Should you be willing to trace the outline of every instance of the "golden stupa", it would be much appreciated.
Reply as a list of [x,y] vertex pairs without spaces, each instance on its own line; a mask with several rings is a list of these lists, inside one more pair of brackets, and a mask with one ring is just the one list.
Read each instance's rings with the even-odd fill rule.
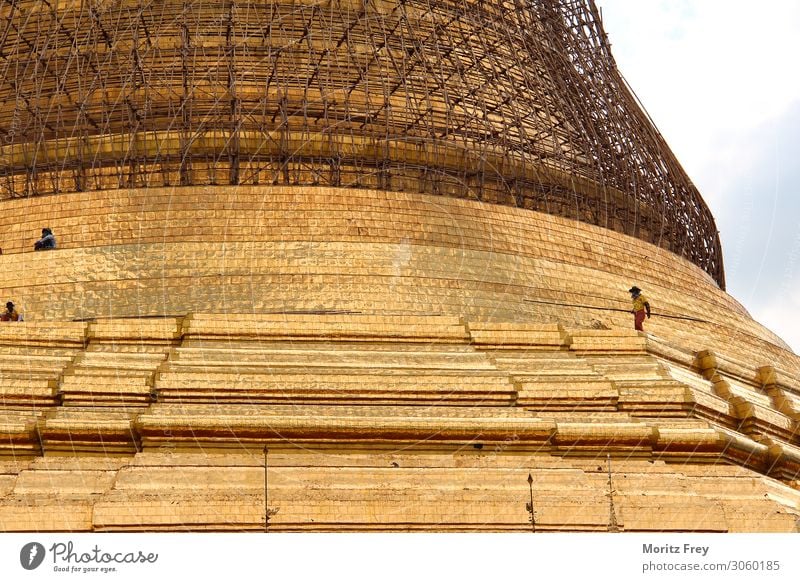
[[[0,5],[0,287],[26,320],[0,324],[0,531],[322,530],[537,531],[797,531],[800,515],[800,359],[727,294],[714,217],[616,70],[594,0],[311,0],[249,1],[18,0]],[[641,286],[655,312],[642,333],[634,330],[627,289]],[[33,243],[44,226],[56,233],[58,249],[33,253]]]

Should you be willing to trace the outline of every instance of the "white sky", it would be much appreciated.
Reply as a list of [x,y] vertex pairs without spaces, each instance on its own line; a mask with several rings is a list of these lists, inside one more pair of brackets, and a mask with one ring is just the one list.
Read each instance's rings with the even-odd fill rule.
[[756,319],[770,328],[800,353],[800,125],[800,0],[767,0],[763,2],[735,0],[596,0],[602,11],[604,26],[620,69],[710,207],[721,233],[728,291],[743,304]]

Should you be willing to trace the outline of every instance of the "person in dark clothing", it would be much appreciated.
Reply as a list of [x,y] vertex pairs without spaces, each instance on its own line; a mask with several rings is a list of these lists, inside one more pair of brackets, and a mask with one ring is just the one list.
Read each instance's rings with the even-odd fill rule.
[[6,303],[6,311],[0,315],[0,321],[21,321],[22,319],[18,312],[16,310],[13,302],[10,301]]
[[38,251],[41,250],[50,250],[56,248],[56,240],[51,229],[49,228],[42,228],[42,235],[41,239],[37,240],[33,248]]

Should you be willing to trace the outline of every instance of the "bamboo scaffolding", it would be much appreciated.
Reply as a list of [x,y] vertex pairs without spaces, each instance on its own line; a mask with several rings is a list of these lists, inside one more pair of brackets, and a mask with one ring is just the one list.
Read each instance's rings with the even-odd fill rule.
[[258,184],[365,187],[462,197],[543,211],[603,226],[660,245],[704,268],[724,288],[724,272],[716,224],[707,206],[618,72],[593,0],[320,0],[261,2],[242,0],[85,0],[81,1],[3,0],[0,4],[0,199],[88,190],[171,185]]

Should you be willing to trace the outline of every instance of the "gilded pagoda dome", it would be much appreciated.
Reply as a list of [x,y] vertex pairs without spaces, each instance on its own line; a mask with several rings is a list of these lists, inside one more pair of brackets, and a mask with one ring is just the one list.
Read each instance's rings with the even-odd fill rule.
[[[0,322],[0,531],[798,531],[800,513],[800,358],[726,293],[719,238],[709,210],[616,69],[594,0],[180,0],[17,0],[0,5],[0,290],[24,320]],[[635,330],[628,288],[640,286],[653,309],[642,331]],[[43,228],[55,235],[56,247],[35,253],[34,242]]]
[[545,212],[603,226],[656,244],[696,263],[724,287],[722,260],[714,220],[704,202],[619,75],[593,4],[569,14],[553,1],[306,0],[286,2],[88,1],[51,3],[23,0],[0,8],[5,24],[0,92],[0,188],[5,198],[121,188],[217,185],[281,185],[368,188],[466,198]]

